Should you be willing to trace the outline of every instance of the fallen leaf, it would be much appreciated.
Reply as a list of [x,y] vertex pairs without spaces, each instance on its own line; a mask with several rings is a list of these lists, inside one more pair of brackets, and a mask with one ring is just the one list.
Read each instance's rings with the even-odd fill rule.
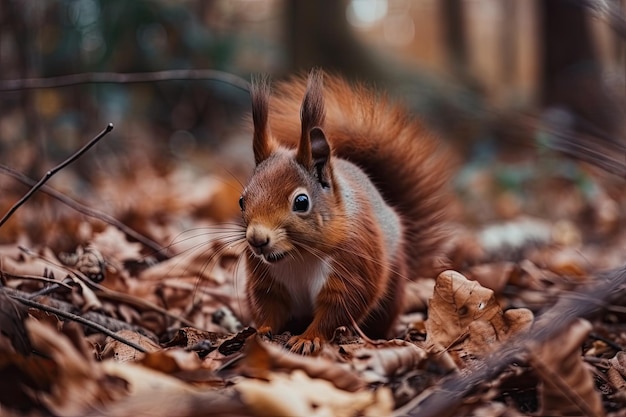
[[305,372],[311,378],[327,380],[339,389],[352,392],[360,390],[365,386],[363,379],[355,372],[349,369],[349,365],[343,366],[322,356],[310,357],[294,354],[275,344],[262,341],[255,337],[248,340],[244,357],[239,361],[238,370],[242,374],[266,379],[271,371],[284,371],[288,372],[298,370]]
[[[144,357],[145,354],[128,345],[108,336],[105,342],[106,344],[102,352],[102,357],[105,358],[112,358],[111,357],[120,362],[137,361]],[[149,352],[155,352],[161,348],[149,338],[138,333],[128,330],[121,330],[115,334],[128,341],[132,342],[142,347]]]
[[362,374],[367,383],[379,382],[383,383],[388,382],[390,377],[403,374],[409,371],[417,368],[427,359],[428,355],[426,351],[411,343],[398,340],[393,340],[374,347],[360,347],[352,352],[352,366]]
[[349,392],[338,389],[331,383],[325,380],[310,378],[304,371],[295,370],[289,374],[272,373],[268,381],[245,379],[236,384],[235,389],[241,396],[243,400],[253,411],[256,416],[335,416],[339,417],[360,415],[365,416],[379,416],[392,414],[393,402],[390,390],[386,388],[381,388],[374,391],[363,390],[356,392]]
[[438,344],[447,348],[456,343],[456,349],[466,350],[466,353],[482,355],[496,348],[498,344],[512,335],[529,328],[532,323],[533,317],[532,312],[526,309],[514,309],[503,312],[496,300],[492,290],[482,287],[478,282],[470,281],[461,274],[455,271],[444,271],[437,277],[434,294],[430,301],[428,312],[429,317],[425,323],[427,332],[426,345]]
[[[38,392],[37,397],[53,414],[67,416],[81,416],[94,407],[100,407],[126,394],[126,385],[124,381],[107,374],[88,352],[88,347],[73,344],[68,337],[60,333],[52,327],[33,319],[27,319],[25,323],[32,345],[38,352],[51,358],[54,364],[54,378],[49,392]],[[74,343],[85,344],[84,336],[73,337]]]
[[577,319],[557,337],[536,346],[531,352],[530,361],[542,381],[542,385],[539,391],[541,404],[540,415],[563,416],[587,416],[591,417],[604,416],[604,411],[600,394],[594,388],[594,379],[592,373],[582,360],[580,347],[587,337],[592,328],[591,324],[587,321],[582,319]]
[[469,279],[477,281],[484,287],[491,289],[496,293],[500,294],[507,284],[515,268],[515,264],[511,262],[500,262],[498,263],[482,264],[469,268],[467,275]]

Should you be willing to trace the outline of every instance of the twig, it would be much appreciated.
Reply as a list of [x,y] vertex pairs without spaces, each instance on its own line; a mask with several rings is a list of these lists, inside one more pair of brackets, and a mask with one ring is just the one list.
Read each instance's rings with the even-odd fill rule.
[[[38,254],[23,246],[18,246],[23,252],[57,268],[65,270],[69,276],[72,276],[78,279],[92,290],[97,291],[97,295],[118,301],[122,301],[131,305],[155,311],[176,321],[180,321],[184,325],[193,327],[194,323],[181,316],[174,314],[163,308],[155,304],[143,299],[109,289],[89,279],[80,272],[68,266],[62,265],[48,259],[44,256]],[[42,294],[33,293],[23,297],[31,299]]]
[[243,91],[249,91],[249,83],[244,79],[236,75],[214,70],[202,69],[204,70],[172,70],[151,72],[135,73],[85,73],[73,74],[55,77],[5,80],[0,80],[0,91],[10,91],[64,87],[83,84],[110,83],[118,84],[141,83],[160,81],[189,80],[212,80],[228,84]]
[[27,201],[30,196],[36,192],[40,188],[56,173],[77,159],[81,156],[107,134],[113,129],[113,124],[109,123],[106,128],[84,146],[60,164],[49,171],[8,211],[0,221],[0,228],[4,224],[17,209]]
[[[164,248],[156,242],[134,230],[110,215],[84,205],[79,202],[47,185],[43,185],[40,191],[52,197],[84,215],[94,218],[111,225],[117,228],[129,237],[142,244],[146,247],[154,251],[153,255],[160,260],[168,259],[170,256],[168,248]],[[35,185],[36,181],[9,167],[0,164],[0,171],[29,186]]]
[[108,336],[137,350],[142,353],[147,353],[146,349],[136,344],[121,337],[107,328],[99,324],[80,316],[46,305],[37,302],[15,294],[7,293],[11,298],[16,300],[27,306],[51,313],[59,316],[79,323],[91,328]]
[[[41,276],[31,275],[18,275],[10,273],[3,271],[0,265],[0,273],[7,277],[14,278],[12,279],[29,280],[43,282],[52,284],[58,288],[61,287],[71,290],[72,288],[71,286],[63,282],[60,282],[56,279],[49,278]],[[51,288],[50,287],[45,288]]]
[[[111,331],[116,332],[123,330],[127,330],[135,332],[147,337],[154,341],[158,340],[157,336],[152,332],[138,325],[131,324],[105,315],[94,311],[89,311],[82,314],[82,317],[99,324],[107,328]],[[46,305],[53,307],[66,312],[78,311],[78,308],[74,305],[67,302],[46,296]],[[28,299],[31,293],[26,292],[8,287],[1,287],[0,291],[3,291],[9,295],[13,295]]]

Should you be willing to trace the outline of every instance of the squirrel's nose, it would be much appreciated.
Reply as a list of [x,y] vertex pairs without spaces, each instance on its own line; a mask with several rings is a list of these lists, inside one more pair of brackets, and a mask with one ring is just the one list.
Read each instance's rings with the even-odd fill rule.
[[264,228],[254,227],[249,227],[246,233],[246,239],[249,245],[257,249],[260,249],[264,247],[269,245],[270,241],[270,236]]

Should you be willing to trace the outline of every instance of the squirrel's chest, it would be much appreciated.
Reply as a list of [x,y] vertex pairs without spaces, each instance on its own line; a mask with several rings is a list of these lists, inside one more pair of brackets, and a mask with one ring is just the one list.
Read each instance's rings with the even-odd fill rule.
[[292,306],[292,315],[297,316],[310,315],[313,311],[315,305],[315,301],[319,293],[328,279],[330,271],[329,262],[312,256],[306,256],[291,259],[274,266],[270,271],[271,275],[275,280],[283,285],[289,294]]

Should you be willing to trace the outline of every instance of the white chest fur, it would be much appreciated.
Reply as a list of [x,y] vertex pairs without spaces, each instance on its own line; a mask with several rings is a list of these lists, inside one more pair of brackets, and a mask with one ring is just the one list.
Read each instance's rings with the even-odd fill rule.
[[312,315],[315,305],[315,299],[326,282],[330,271],[329,262],[315,257],[311,255],[305,255],[291,259],[286,259],[270,268],[270,272],[275,280],[283,284],[289,293],[292,301],[292,313],[295,317],[299,316]]

